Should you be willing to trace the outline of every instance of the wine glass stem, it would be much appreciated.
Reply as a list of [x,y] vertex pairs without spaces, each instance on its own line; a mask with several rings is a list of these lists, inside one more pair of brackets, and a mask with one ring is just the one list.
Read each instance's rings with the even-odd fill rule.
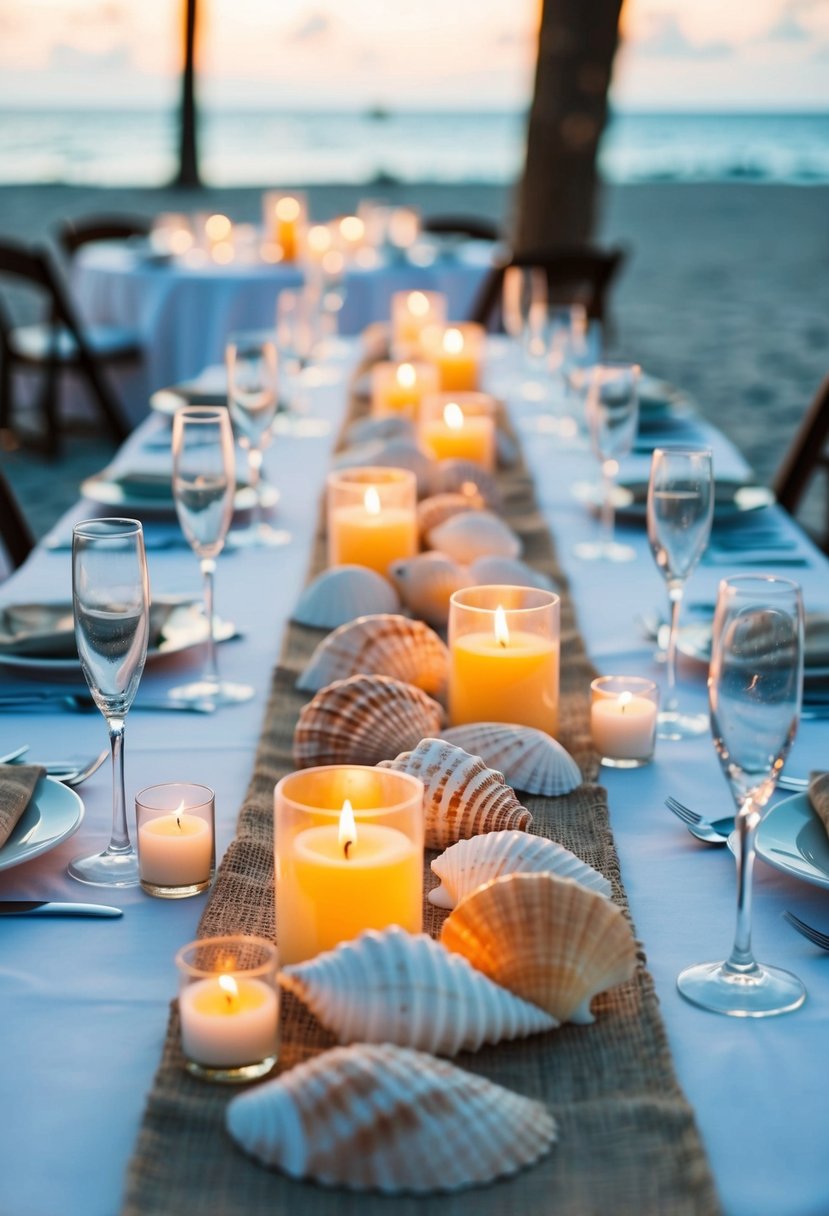
[[667,679],[667,694],[665,706],[666,711],[672,712],[676,711],[678,699],[676,692],[676,662],[677,644],[682,600],[684,588],[681,582],[674,580],[668,584],[668,592],[670,608],[670,626],[667,653],[666,671]]
[[613,544],[615,527],[615,508],[614,504],[615,474],[618,468],[616,460],[607,460],[602,463],[603,497],[601,512],[601,524],[604,535],[604,543],[609,546]]
[[257,446],[251,445],[248,454],[248,459],[250,483],[255,495],[255,504],[253,510],[253,519],[254,527],[258,527],[262,520],[261,485],[262,477],[263,451]]
[[207,683],[218,686],[219,680],[216,654],[215,631],[214,598],[214,576],[216,565],[215,560],[210,558],[201,558],[200,565],[203,581],[204,609],[208,627],[206,643],[206,656],[203,679]]
[[123,755],[125,724],[124,717],[106,718],[111,748],[113,789],[113,812],[111,836],[108,848],[109,852],[130,850],[131,846],[127,822]]
[[731,953],[725,965],[730,970],[745,973],[753,971],[757,966],[751,950],[751,907],[753,870],[755,855],[755,838],[760,817],[750,797],[745,800],[737,816],[738,844],[736,855],[738,888],[737,901],[737,916],[734,942]]

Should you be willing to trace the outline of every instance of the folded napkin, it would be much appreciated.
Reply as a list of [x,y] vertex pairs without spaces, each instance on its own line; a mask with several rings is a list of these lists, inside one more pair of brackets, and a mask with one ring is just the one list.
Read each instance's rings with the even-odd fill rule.
[[811,804],[829,834],[829,772],[815,772],[810,775],[808,793]]
[[0,767],[0,849],[5,844],[14,828],[30,803],[35,788],[41,777],[45,776],[46,769],[36,765],[10,764]]

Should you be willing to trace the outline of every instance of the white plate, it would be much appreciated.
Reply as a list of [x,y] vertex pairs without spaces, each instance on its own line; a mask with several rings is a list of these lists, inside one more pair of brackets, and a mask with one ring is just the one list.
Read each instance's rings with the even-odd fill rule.
[[757,855],[770,866],[792,876],[829,890],[829,835],[811,806],[806,792],[793,796],[779,803],[771,809],[760,823],[756,840]]
[[81,824],[84,813],[84,805],[77,792],[53,778],[45,777],[36,786],[33,798],[5,844],[0,850],[0,871],[22,864],[52,849],[73,835]]
[[[170,485],[169,497],[155,492],[142,493],[136,489],[125,489],[122,485],[103,474],[99,474],[84,480],[80,487],[81,496],[103,505],[134,513],[141,518],[156,516],[166,517],[175,516],[175,506]],[[256,496],[254,490],[248,485],[243,485],[237,489],[234,499],[234,511],[250,511],[256,504]]]

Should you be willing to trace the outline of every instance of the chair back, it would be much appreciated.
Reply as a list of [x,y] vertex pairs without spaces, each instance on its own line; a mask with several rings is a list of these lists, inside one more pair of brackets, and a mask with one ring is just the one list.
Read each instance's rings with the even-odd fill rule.
[[5,476],[0,469],[0,540],[4,552],[13,568],[17,568],[25,561],[35,544],[34,537]]
[[549,302],[562,304],[579,302],[584,305],[589,319],[605,321],[609,290],[626,257],[625,251],[619,247],[603,250],[590,247],[579,247],[541,253],[528,252],[512,255],[495,265],[486,278],[473,305],[471,319],[494,329],[502,329],[501,300],[505,271],[510,267],[537,270],[545,277]]
[[825,517],[823,531],[816,539],[824,550],[829,553],[829,453],[826,448],[829,441],[829,374],[824,379],[806,413],[790,446],[783,459],[774,479],[773,486],[778,501],[792,516],[796,513],[816,473],[822,472],[827,480]]
[[91,215],[66,220],[57,229],[56,238],[63,251],[70,259],[83,244],[99,241],[124,240],[148,235],[151,228],[151,222],[143,217],[107,215]]

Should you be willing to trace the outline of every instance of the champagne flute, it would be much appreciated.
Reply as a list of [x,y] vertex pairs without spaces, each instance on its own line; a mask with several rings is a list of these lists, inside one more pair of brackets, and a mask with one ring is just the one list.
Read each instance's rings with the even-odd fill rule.
[[123,887],[139,884],[138,857],[129,837],[126,815],[123,754],[126,715],[134,699],[146,659],[149,628],[149,585],[142,524],[132,519],[114,518],[83,521],[73,527],[72,576],[75,635],[82,669],[93,700],[105,718],[110,739],[113,774],[113,810],[110,842],[104,852],[74,859],[68,867],[69,875],[91,885]]
[[639,366],[626,363],[603,363],[595,366],[591,371],[586,400],[586,414],[592,449],[601,466],[603,485],[601,516],[602,538],[597,541],[580,543],[574,547],[574,554],[581,559],[620,562],[633,560],[637,556],[633,547],[616,542],[614,538],[615,516],[615,479],[619,469],[618,458],[631,452],[638,425],[638,390]]
[[700,735],[709,728],[706,714],[684,714],[679,712],[676,682],[676,656],[681,606],[686,581],[699,561],[709,541],[713,519],[714,497],[712,454],[707,448],[657,448],[653,451],[647,499],[647,523],[649,543],[657,565],[666,580],[670,609],[670,629],[667,652],[667,695],[658,718],[657,737],[674,740]]
[[713,1011],[734,1016],[762,1017],[798,1009],[806,996],[801,980],[786,971],[757,963],[751,948],[751,892],[757,828],[796,734],[802,697],[803,667],[803,603],[798,584],[770,576],[745,575],[724,579],[720,584],[714,620],[712,652],[708,681],[712,736],[720,763],[737,802],[737,866],[738,888],[736,930],[731,955],[723,962],[698,964],[683,971],[677,981],[680,992],[693,1003]]
[[252,686],[223,681],[219,678],[216,654],[213,582],[217,557],[223,549],[233,510],[235,491],[235,461],[233,436],[228,409],[220,406],[187,406],[177,410],[173,420],[172,450],[173,454],[173,495],[180,524],[187,540],[200,562],[204,586],[204,607],[207,624],[205,667],[200,680],[171,690],[170,698],[188,702],[206,702],[216,706],[246,701],[254,695]]
[[288,386],[288,414],[277,420],[273,429],[283,429],[298,438],[318,437],[328,433],[330,426],[327,420],[309,416],[308,408],[306,376],[315,349],[315,334],[318,319],[316,294],[309,285],[304,290],[283,289],[276,299],[276,344],[284,383]]

